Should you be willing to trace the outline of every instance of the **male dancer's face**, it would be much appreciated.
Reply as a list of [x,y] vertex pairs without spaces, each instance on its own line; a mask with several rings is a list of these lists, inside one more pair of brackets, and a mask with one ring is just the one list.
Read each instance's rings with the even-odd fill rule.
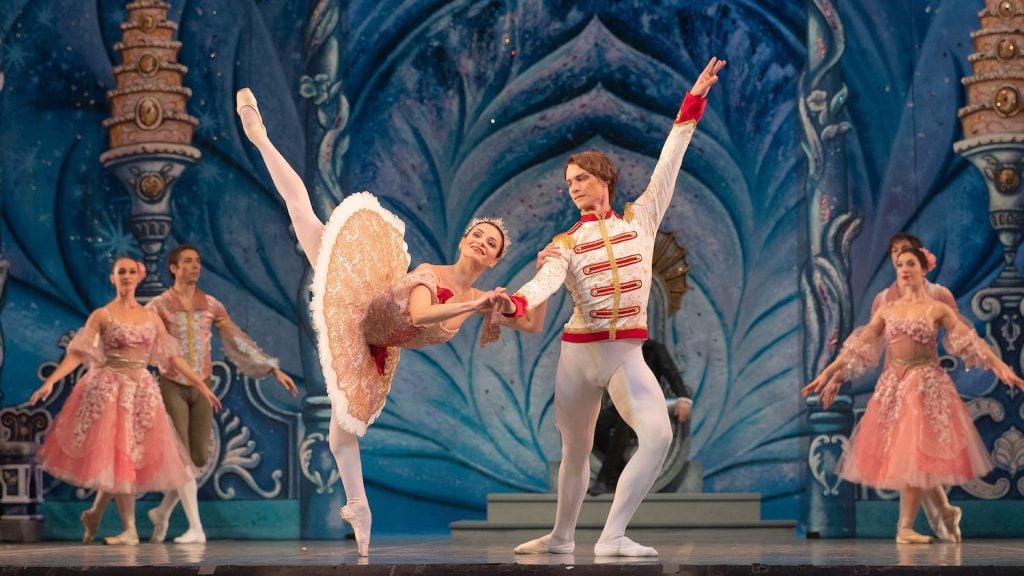
[[573,201],[581,212],[597,212],[603,215],[610,207],[608,198],[609,194],[607,183],[575,164],[568,164],[565,173],[567,187]]
[[175,277],[175,283],[182,283],[188,285],[193,285],[197,283],[201,272],[201,259],[198,253],[192,250],[185,250],[180,253],[176,264],[172,265],[173,270]]
[[913,246],[908,240],[897,240],[892,245],[890,249],[890,257],[894,268],[897,267],[897,261],[898,257],[903,250],[912,248]]

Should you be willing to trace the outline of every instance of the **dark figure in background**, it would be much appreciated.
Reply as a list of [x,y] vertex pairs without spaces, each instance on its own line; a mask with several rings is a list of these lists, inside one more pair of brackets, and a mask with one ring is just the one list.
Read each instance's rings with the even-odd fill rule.
[[[636,442],[636,435],[625,422],[606,394],[596,423],[594,447],[604,455],[601,467],[589,492],[595,494],[614,492],[619,477],[628,459],[627,452]],[[688,422],[691,414],[692,406],[692,391],[686,386],[676,365],[667,348],[656,340],[646,340],[641,347],[644,360],[659,382],[665,394],[667,401],[671,403],[668,408],[680,424]]]

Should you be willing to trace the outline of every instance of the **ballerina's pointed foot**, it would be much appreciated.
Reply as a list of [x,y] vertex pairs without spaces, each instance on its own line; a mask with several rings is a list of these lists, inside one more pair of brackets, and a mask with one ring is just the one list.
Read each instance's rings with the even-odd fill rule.
[[358,555],[361,557],[367,557],[369,553],[369,546],[372,520],[372,516],[369,508],[366,504],[349,503],[340,510],[340,515],[343,520],[351,525],[357,545]]
[[165,540],[169,522],[169,515],[162,513],[159,507],[154,507],[146,513],[153,526],[153,531],[150,540],[151,543],[161,543]]
[[190,527],[186,532],[179,536],[174,538],[174,542],[180,544],[197,544],[206,543],[206,538],[205,533],[201,530],[197,530]]
[[960,523],[962,516],[962,510],[958,507],[951,507],[952,509],[949,513],[944,515],[942,520],[949,534],[951,543],[952,542],[958,543],[962,541],[962,535],[960,527]]
[[946,520],[939,509],[926,506],[924,508],[925,516],[929,526],[932,530],[937,540],[943,541],[954,542],[953,536],[948,532],[948,524]]
[[595,544],[594,549],[595,556],[600,557],[657,557],[658,553],[655,548],[639,544],[624,536],[605,542],[599,542]]
[[101,515],[91,511],[91,509],[87,509],[81,513],[80,518],[84,531],[82,542],[84,544],[88,544],[92,542],[98,530],[102,517]]
[[241,120],[243,129],[247,137],[252,143],[257,144],[267,140],[267,133],[260,114],[255,96],[249,88],[242,88],[236,94],[236,112],[239,116]]
[[574,542],[553,542],[550,534],[539,538],[526,542],[515,547],[514,554],[570,554],[574,552],[575,545]]
[[896,536],[896,544],[929,544],[933,542],[933,537],[921,534],[911,529],[907,528],[905,529],[899,529]]
[[137,533],[133,530],[127,530],[115,536],[108,537],[104,539],[105,544],[110,545],[137,546],[140,542]]

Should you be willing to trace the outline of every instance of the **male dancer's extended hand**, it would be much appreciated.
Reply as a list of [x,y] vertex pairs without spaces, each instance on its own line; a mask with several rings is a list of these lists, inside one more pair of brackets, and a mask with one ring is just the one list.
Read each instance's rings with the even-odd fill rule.
[[693,96],[705,97],[712,86],[718,82],[718,72],[726,65],[726,61],[712,57],[694,84],[690,91]]

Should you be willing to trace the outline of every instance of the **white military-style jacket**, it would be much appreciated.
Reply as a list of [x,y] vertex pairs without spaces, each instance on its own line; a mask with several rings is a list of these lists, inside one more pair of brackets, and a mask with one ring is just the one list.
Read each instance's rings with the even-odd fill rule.
[[606,214],[584,213],[575,225],[553,239],[561,256],[548,258],[534,278],[518,290],[511,298],[518,308],[513,316],[522,316],[530,309],[545,301],[564,283],[575,305],[573,315],[565,326],[562,341],[581,342],[626,339],[647,339],[647,306],[652,279],[652,255],[658,229],[672,198],[683,157],[706,105],[706,100],[688,93],[664,146],[648,186],[635,202],[627,204],[621,216],[610,210]]

